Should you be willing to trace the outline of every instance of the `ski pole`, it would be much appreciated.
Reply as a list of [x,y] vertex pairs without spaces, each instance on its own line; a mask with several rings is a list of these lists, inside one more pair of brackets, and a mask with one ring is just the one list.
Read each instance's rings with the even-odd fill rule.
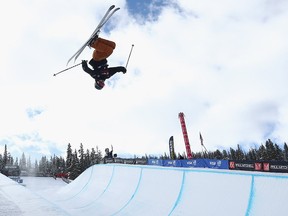
[[57,73],[53,74],[53,76],[55,76],[68,70],[73,68],[82,64],[83,63],[79,63],[79,64],[74,65],[61,71]]
[[131,54],[134,46],[134,45],[133,43],[128,57],[126,65],[126,70],[127,68]]

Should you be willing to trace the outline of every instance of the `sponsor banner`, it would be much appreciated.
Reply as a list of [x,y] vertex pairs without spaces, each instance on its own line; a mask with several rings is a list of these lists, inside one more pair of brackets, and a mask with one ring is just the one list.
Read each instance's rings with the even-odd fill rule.
[[180,160],[163,160],[163,166],[179,167],[183,166],[182,165]]
[[133,159],[123,159],[123,163],[126,164],[135,164],[135,160]]
[[163,166],[163,160],[157,159],[148,159],[148,163],[146,164],[150,165]]
[[203,160],[202,161],[204,168],[222,169],[228,169],[229,165],[228,167],[228,160],[224,160],[210,159],[201,159],[199,160]]
[[181,160],[181,163],[183,167],[187,167],[204,168],[223,169],[228,169],[228,160],[224,160],[208,159],[194,159],[192,160]]
[[238,170],[255,171],[260,171],[262,170],[262,166],[261,162],[251,161],[239,161],[229,160],[229,169],[234,170]]
[[114,159],[112,158],[104,158],[104,163],[114,163]]
[[147,163],[147,159],[135,159],[135,164],[144,165],[148,164]]
[[228,169],[228,160],[220,160],[206,159],[202,159],[182,160],[163,160],[149,159],[148,161],[148,165],[168,166],[171,167],[185,167],[204,168],[223,169]]
[[114,163],[124,163],[124,159],[120,158],[114,158]]
[[200,160],[198,159],[193,159],[191,160],[181,160],[181,163],[182,167],[201,167]]
[[279,162],[275,161],[234,161],[230,160],[229,163],[229,169],[239,170],[254,171],[274,172],[279,172],[288,173],[288,162],[282,161]]
[[263,171],[268,172],[279,172],[288,173],[288,162],[283,161],[281,162],[269,161],[271,162],[262,162],[263,164]]

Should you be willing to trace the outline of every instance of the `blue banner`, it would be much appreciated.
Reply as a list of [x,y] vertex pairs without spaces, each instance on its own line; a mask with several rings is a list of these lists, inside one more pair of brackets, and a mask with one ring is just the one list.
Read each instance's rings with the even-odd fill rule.
[[228,169],[228,161],[226,160],[207,159],[206,159],[195,159],[191,160],[181,160],[182,167],[187,167],[204,168],[223,169]]
[[165,160],[153,159],[149,159],[148,161],[148,165],[168,166],[171,167],[186,167],[203,168],[222,169],[229,169],[229,165],[228,160],[207,159],[202,159],[182,160]]
[[194,159],[190,160],[181,160],[181,163],[182,167],[202,167],[202,164],[200,160],[198,159]]
[[163,166],[163,160],[157,159],[148,159],[148,163],[146,164],[151,165]]
[[229,169],[229,165],[228,160],[224,160],[210,159],[202,159],[204,168],[222,169]]
[[163,166],[179,167],[182,167],[181,161],[179,160],[163,160]]

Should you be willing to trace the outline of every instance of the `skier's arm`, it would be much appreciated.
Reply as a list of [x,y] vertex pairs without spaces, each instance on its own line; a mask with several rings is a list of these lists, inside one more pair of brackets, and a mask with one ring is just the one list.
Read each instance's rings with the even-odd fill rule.
[[115,73],[119,72],[123,72],[125,75],[126,71],[126,68],[122,66],[117,66],[119,67],[110,67],[108,68],[110,77],[114,75]]
[[92,76],[94,73],[94,71],[88,67],[87,62],[86,60],[82,60],[82,69],[86,72]]

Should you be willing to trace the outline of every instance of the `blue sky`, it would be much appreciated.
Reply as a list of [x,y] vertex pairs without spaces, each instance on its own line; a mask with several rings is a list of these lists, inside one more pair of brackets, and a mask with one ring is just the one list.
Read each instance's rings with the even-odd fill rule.
[[[185,149],[178,113],[184,112],[192,151],[201,151],[199,132],[201,132],[207,149],[236,147],[238,143],[247,150],[256,143],[260,144],[269,138],[281,145],[288,140],[288,108],[287,81],[288,31],[286,27],[288,18],[288,3],[284,1],[245,0],[240,2],[230,0],[202,1],[193,0],[153,1],[96,1],[88,0],[84,2],[61,0],[54,2],[44,0],[31,2],[17,0],[12,2],[6,1],[0,4],[0,23],[2,30],[0,45],[0,95],[2,101],[0,111],[0,152],[6,143],[12,156],[21,156],[22,152],[33,157],[41,155],[65,154],[68,143],[77,149],[82,142],[85,149],[98,146],[102,151],[113,144],[115,152],[119,155],[132,155],[159,154],[169,151],[168,144],[169,137],[174,135],[175,151],[182,153]],[[118,74],[110,80],[102,91],[96,91],[93,86],[93,80],[78,66],[54,78],[53,74],[65,68],[67,61],[86,40],[100,20],[105,11],[112,3],[121,8],[112,18],[99,36],[115,41],[117,46],[112,56],[108,59],[110,66],[125,65],[132,44],[135,44],[126,75]],[[92,58],[92,50],[87,48],[75,63]]]
[[142,1],[128,0],[126,1],[127,5],[128,13],[132,16],[136,18],[141,18],[145,21],[143,22],[155,21],[159,18],[158,17],[161,13],[162,8],[170,4],[171,4],[172,1],[162,0],[150,0]]

